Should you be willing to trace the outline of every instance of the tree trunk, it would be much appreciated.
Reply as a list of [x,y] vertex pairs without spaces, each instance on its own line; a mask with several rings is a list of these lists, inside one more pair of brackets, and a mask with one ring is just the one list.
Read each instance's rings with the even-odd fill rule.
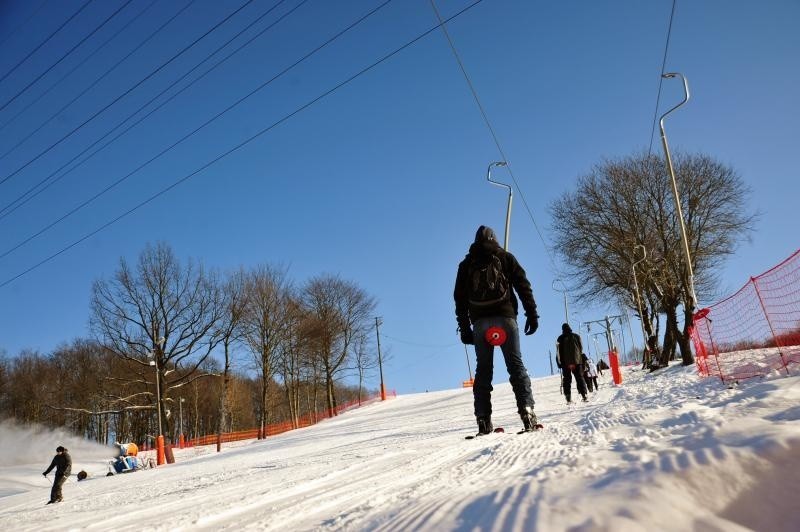
[[682,364],[686,366],[694,364],[694,359],[691,348],[690,331],[693,321],[693,313],[690,308],[684,306],[684,328],[682,333],[679,338],[682,360]]
[[661,366],[666,366],[673,357],[675,352],[676,342],[677,336],[680,335],[677,323],[677,306],[669,305],[665,308],[666,318],[664,345],[659,362]]

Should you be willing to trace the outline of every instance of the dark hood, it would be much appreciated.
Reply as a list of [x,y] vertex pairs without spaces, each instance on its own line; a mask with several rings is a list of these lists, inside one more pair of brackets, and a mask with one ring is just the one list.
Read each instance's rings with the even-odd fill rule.
[[501,248],[498,243],[495,232],[489,227],[481,225],[477,230],[474,243],[469,247],[469,254],[478,257],[486,257],[497,253]]

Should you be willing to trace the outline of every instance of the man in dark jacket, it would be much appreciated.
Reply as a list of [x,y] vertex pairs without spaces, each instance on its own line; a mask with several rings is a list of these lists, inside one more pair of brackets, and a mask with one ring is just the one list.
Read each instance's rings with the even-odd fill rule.
[[[473,388],[474,408],[479,435],[493,432],[491,399],[493,371],[493,353],[495,345],[500,345],[525,431],[531,431],[540,427],[533,409],[534,405],[529,377],[522,360],[517,322],[518,304],[514,291],[518,294],[527,318],[524,331],[527,336],[532,334],[538,329],[538,316],[531,287],[524,270],[513,255],[500,247],[493,229],[481,225],[465,259],[459,264],[454,293],[456,315],[462,342],[466,344],[474,344],[477,358]],[[486,332],[495,336],[491,344]],[[502,343],[496,339],[506,337]]]
[[568,404],[571,402],[571,389],[572,377],[575,377],[577,389],[582,397],[583,401],[587,401],[587,390],[585,381],[583,375],[581,353],[582,355],[582,343],[579,335],[573,332],[569,324],[565,323],[562,326],[562,334],[558,337],[556,348],[557,353],[556,360],[557,366],[561,369],[563,377],[563,391]]
[[63,501],[62,492],[62,486],[71,473],[71,469],[72,461],[67,449],[62,446],[57,446],[57,453],[54,457],[50,465],[43,474],[45,478],[54,467],[56,469],[55,478],[52,487],[50,500],[47,504],[59,502]]

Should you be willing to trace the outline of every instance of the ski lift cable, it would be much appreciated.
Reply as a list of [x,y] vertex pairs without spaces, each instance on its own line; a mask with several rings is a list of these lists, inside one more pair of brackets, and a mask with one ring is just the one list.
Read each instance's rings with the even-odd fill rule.
[[673,0],[669,21],[660,75],[654,114],[651,131],[650,142],[648,150],[648,160],[651,154],[654,135],[658,115],[658,111],[663,82],[663,75],[665,72],[665,67],[668,54],[671,32],[675,10],[676,2],[678,0]]
[[[138,210],[216,163],[244,147],[263,135],[309,108],[396,55],[415,44],[438,29],[440,25],[436,25],[421,34],[380,58],[311,100],[227,150],[188,174],[184,176],[110,220],[97,227],[76,240],[17,274],[0,283],[0,289],[47,263]],[[475,0],[444,21],[448,22],[462,15],[484,0]]]
[[459,55],[445,24],[447,21],[443,20],[434,0],[430,0],[431,5],[449,45],[475,101],[478,108],[496,147],[502,158],[502,161],[507,162],[506,167],[517,189],[518,193],[547,254],[551,266],[556,274],[560,271],[556,266],[553,255],[543,235],[528,203],[526,200],[521,188],[515,177],[508,159],[502,147],[495,130],[491,123],[468,73]]

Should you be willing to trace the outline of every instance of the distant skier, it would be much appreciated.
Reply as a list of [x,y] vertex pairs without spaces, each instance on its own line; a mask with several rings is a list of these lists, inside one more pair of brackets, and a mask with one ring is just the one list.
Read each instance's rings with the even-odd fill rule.
[[459,264],[454,292],[456,315],[462,342],[466,344],[474,344],[477,359],[473,388],[474,408],[479,434],[487,434],[493,432],[491,400],[494,346],[499,345],[502,351],[524,430],[531,431],[541,427],[534,412],[534,405],[529,376],[522,360],[517,322],[518,302],[514,290],[519,297],[527,317],[524,331],[527,336],[532,334],[538,329],[538,314],[530,283],[524,270],[513,255],[501,248],[492,229],[485,226],[480,226],[466,256]]
[[49,504],[63,501],[62,490],[62,486],[71,473],[71,469],[72,461],[67,449],[62,446],[58,446],[56,450],[56,454],[47,470],[43,472],[43,476],[47,477],[48,473],[54,468],[56,469],[55,478],[52,485],[50,500],[47,504]]
[[596,367],[591,358],[589,358],[586,354],[582,354],[584,374],[585,380],[587,384],[588,391],[592,392],[592,391],[596,392],[599,388],[598,384],[597,373]]
[[567,403],[571,403],[571,390],[572,378],[574,375],[576,382],[576,387],[584,402],[588,400],[587,395],[586,383],[583,376],[581,355],[582,351],[582,344],[579,335],[573,333],[569,324],[565,323],[562,326],[562,334],[558,337],[556,346],[557,356],[556,358],[558,367],[562,369],[563,379],[563,390]]

